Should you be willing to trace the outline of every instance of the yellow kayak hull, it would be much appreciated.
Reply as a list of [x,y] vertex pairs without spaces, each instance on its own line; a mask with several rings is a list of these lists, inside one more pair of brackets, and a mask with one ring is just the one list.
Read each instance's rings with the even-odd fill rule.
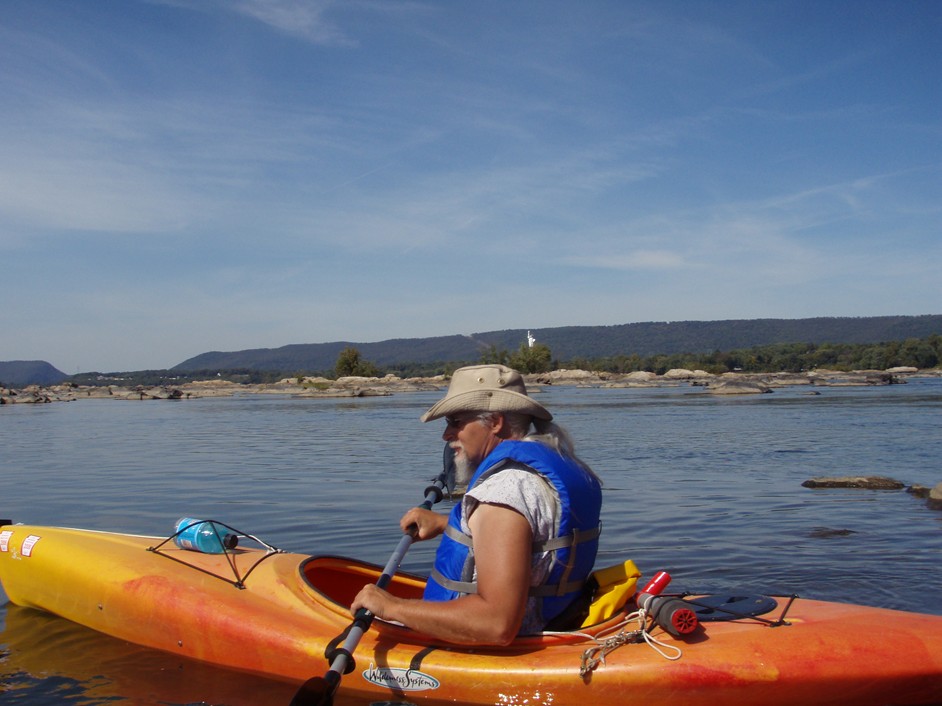
[[[522,638],[505,648],[470,649],[433,642],[408,629],[376,621],[355,652],[356,669],[342,679],[341,691],[380,700],[399,698],[414,702],[456,702],[466,704],[560,704],[629,702],[693,706],[699,704],[929,704],[942,702],[942,617],[797,598],[789,609],[784,624],[775,627],[750,619],[705,623],[699,631],[681,640],[654,629],[654,637],[683,651],[679,660],[669,660],[644,643],[625,644],[613,649],[596,669],[580,677],[583,654],[596,645],[591,636],[609,636],[623,615],[579,634],[551,634]],[[114,637],[195,660],[299,683],[327,671],[327,646],[349,626],[351,617],[346,606],[362,585],[374,582],[382,569],[350,559],[239,549],[227,555],[201,554],[180,549],[157,538],[53,527],[15,525],[0,527],[0,581],[10,601],[21,606],[43,610]],[[420,596],[425,580],[399,574],[389,588],[400,596]]]

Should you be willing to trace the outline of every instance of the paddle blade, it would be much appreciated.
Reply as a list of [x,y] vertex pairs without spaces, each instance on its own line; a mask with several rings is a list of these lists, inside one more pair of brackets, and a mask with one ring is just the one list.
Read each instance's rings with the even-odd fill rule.
[[443,453],[443,475],[445,479],[444,487],[450,495],[456,490],[456,479],[455,450],[446,442]]
[[332,706],[334,694],[339,684],[339,675],[333,672],[329,672],[328,677],[333,676],[337,678],[330,680],[324,677],[314,677],[306,681],[295,694],[289,706]]

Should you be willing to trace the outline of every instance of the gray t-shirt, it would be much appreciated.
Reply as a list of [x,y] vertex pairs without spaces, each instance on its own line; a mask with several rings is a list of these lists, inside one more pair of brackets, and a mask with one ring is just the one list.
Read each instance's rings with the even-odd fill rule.
[[[541,542],[557,536],[560,522],[561,506],[557,491],[547,479],[522,464],[509,463],[467,492],[462,501],[462,531],[470,535],[467,520],[480,503],[507,507],[521,514],[530,523],[534,542]],[[553,552],[544,552],[533,556],[531,571],[531,586],[543,585],[550,573],[553,562]],[[521,629],[519,634],[529,634],[541,632],[543,627],[539,599],[530,596]]]

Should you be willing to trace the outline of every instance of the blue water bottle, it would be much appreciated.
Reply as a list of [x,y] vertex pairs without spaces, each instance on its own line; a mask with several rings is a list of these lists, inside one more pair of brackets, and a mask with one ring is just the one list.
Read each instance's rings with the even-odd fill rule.
[[189,550],[213,554],[223,553],[228,549],[234,549],[239,541],[237,535],[227,532],[223,526],[209,522],[187,517],[183,517],[177,521],[175,527],[176,535],[173,540],[178,547]]

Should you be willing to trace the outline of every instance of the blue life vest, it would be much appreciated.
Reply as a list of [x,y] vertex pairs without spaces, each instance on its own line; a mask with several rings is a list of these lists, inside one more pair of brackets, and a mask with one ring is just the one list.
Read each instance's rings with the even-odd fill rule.
[[[549,551],[555,552],[552,568],[545,584],[530,588],[530,596],[538,596],[544,625],[564,610],[580,593],[593,567],[597,552],[600,527],[601,489],[599,481],[576,461],[539,442],[533,441],[503,441],[484,459],[469,483],[470,489],[511,462],[524,464],[550,481],[558,493],[561,505],[559,535],[544,542],[535,542],[532,549],[534,555]],[[461,531],[462,503],[457,503],[452,510],[437,553],[433,571],[427,582],[424,596],[426,600],[445,601],[476,592],[474,578],[474,559],[471,537]]]

